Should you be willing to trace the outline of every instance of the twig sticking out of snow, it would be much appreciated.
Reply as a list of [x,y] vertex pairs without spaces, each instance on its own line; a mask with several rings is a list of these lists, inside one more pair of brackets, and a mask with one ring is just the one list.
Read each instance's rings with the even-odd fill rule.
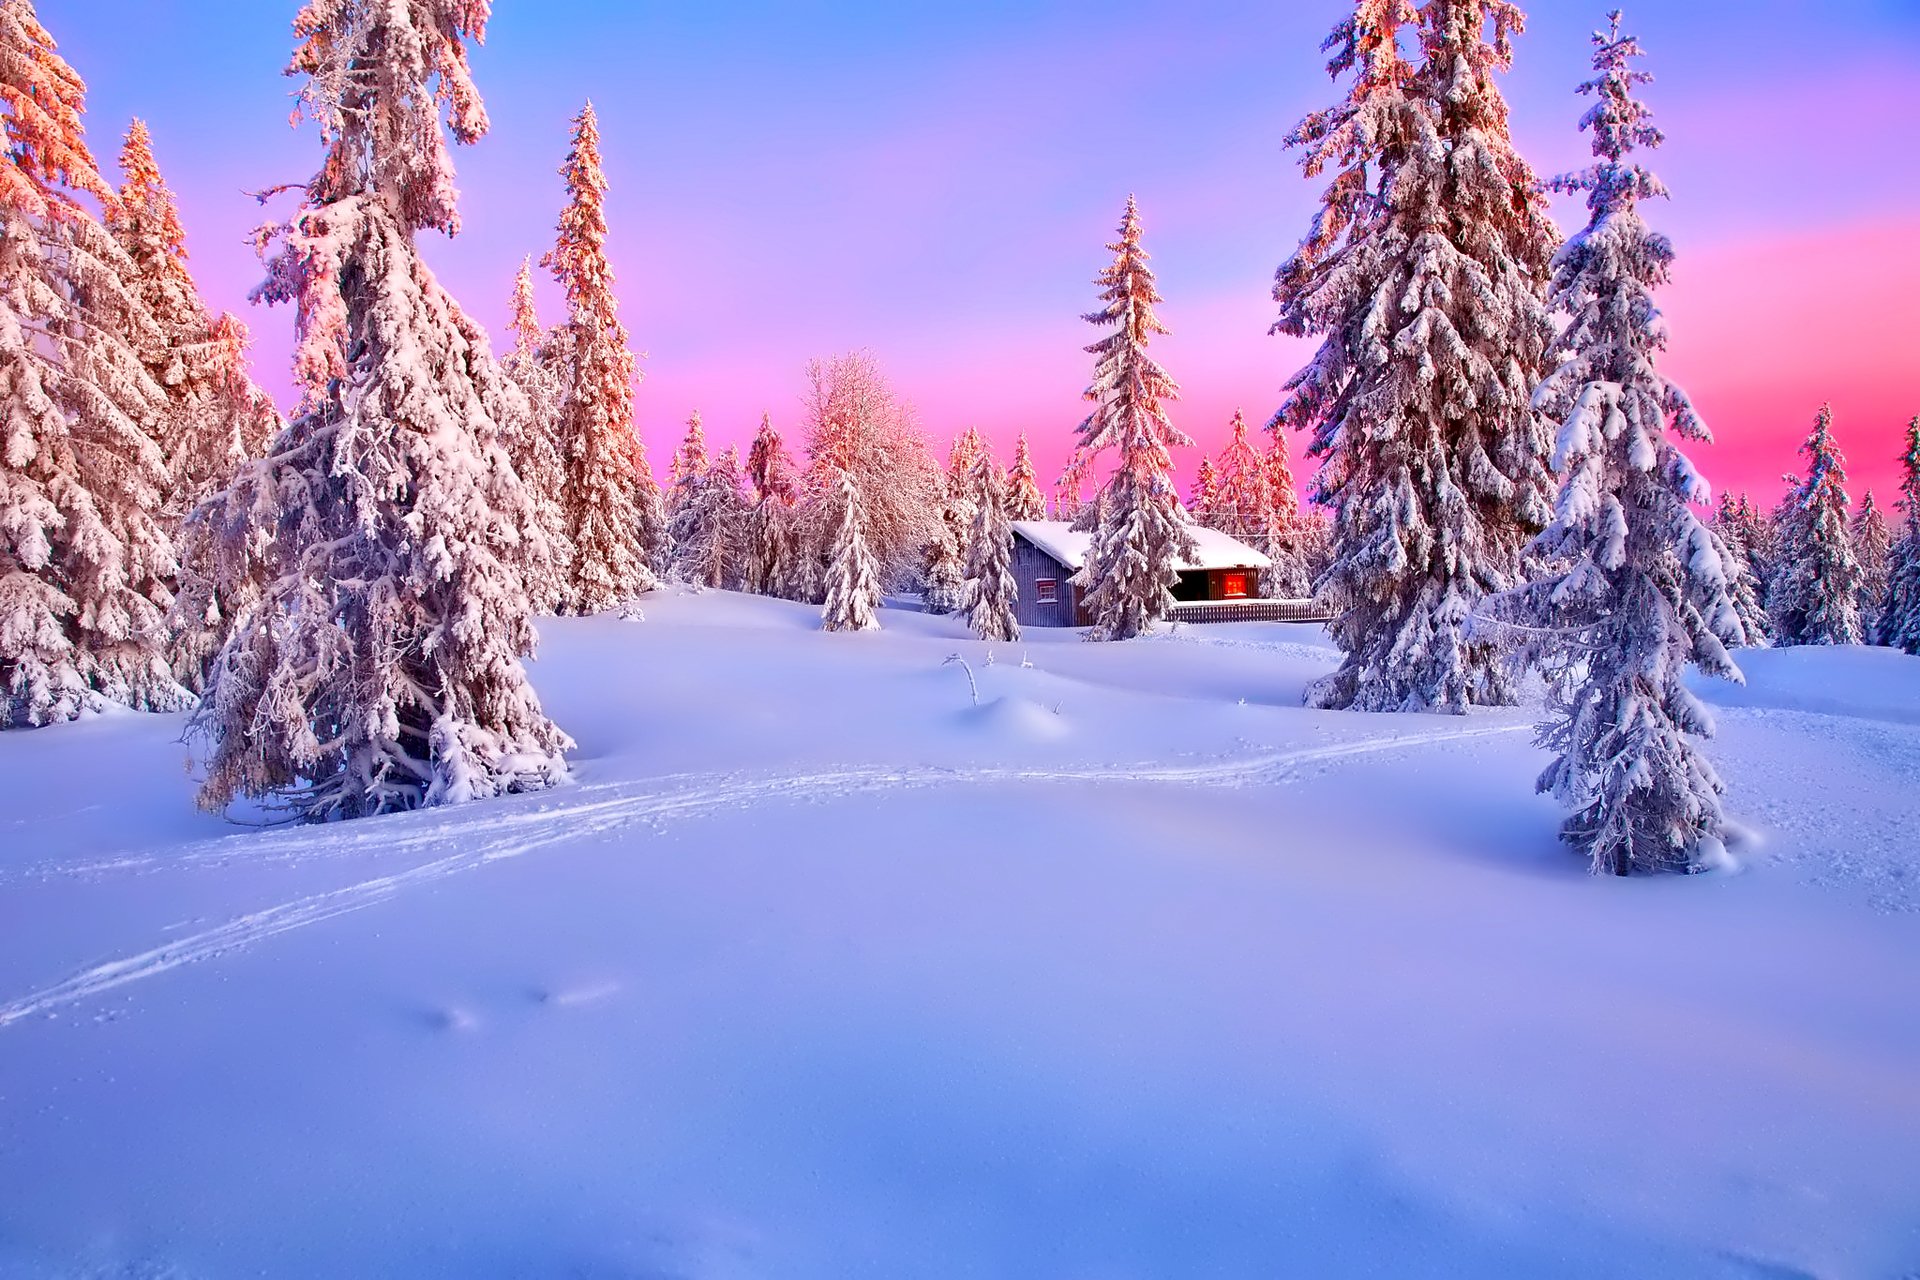
[[980,702],[977,683],[971,666],[961,654],[955,653],[948,658],[943,665],[960,665],[965,672],[968,679],[973,706],[978,707]]

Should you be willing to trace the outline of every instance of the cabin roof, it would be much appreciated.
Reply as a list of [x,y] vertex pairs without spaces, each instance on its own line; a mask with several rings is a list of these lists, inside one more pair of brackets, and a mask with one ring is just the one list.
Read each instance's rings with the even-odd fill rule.
[[[1197,552],[1193,560],[1180,562],[1176,567],[1182,572],[1224,569],[1266,569],[1272,564],[1269,558],[1245,543],[1217,530],[1192,524],[1190,531],[1197,545]],[[1069,523],[1057,521],[1022,521],[1011,524],[1013,531],[1066,567],[1076,571],[1084,566],[1092,538],[1090,533],[1074,531]]]

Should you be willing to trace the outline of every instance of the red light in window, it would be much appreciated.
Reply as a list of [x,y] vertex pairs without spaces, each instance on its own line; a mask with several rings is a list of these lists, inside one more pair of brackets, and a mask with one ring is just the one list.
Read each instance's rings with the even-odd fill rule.
[[1058,582],[1054,579],[1038,579],[1035,584],[1035,595],[1037,603],[1058,603]]
[[1223,574],[1223,598],[1230,599],[1237,599],[1246,598],[1248,594],[1247,577],[1245,573],[1236,572]]

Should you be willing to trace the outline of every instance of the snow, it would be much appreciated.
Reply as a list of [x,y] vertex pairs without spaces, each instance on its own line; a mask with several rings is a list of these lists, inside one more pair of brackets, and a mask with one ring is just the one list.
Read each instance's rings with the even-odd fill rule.
[[[1176,559],[1176,566],[1181,572],[1239,568],[1266,569],[1273,563],[1267,556],[1227,534],[1198,525],[1189,525],[1188,530],[1199,550],[1194,557]],[[1018,521],[1011,525],[1015,532],[1071,570],[1083,568],[1093,534],[1074,530],[1070,523],[1055,521]]]
[[1088,646],[1066,629],[990,646],[956,619],[883,608],[879,634],[825,635],[809,606],[710,591],[648,596],[645,621],[548,620],[533,677],[544,705],[581,746],[563,789],[320,828],[241,829],[194,810],[174,716],[108,715],[0,737],[0,1267],[4,1277],[1001,1277],[1897,1277],[1920,1267],[1920,846],[1920,661],[1852,648],[1741,653],[1748,689],[1703,682],[1722,731],[1710,750],[1745,826],[1740,875],[1598,880],[1554,840],[1560,811],[1535,795],[1529,709],[1377,717],[1301,709],[1303,689],[1340,660],[1317,627],[1241,623]]

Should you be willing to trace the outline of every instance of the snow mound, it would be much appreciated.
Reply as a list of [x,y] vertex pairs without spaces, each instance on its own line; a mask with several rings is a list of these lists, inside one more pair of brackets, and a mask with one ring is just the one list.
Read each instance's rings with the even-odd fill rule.
[[963,728],[1004,740],[1031,741],[1054,741],[1070,735],[1071,727],[1065,717],[1054,709],[1019,696],[1001,696],[966,709],[956,718]]

